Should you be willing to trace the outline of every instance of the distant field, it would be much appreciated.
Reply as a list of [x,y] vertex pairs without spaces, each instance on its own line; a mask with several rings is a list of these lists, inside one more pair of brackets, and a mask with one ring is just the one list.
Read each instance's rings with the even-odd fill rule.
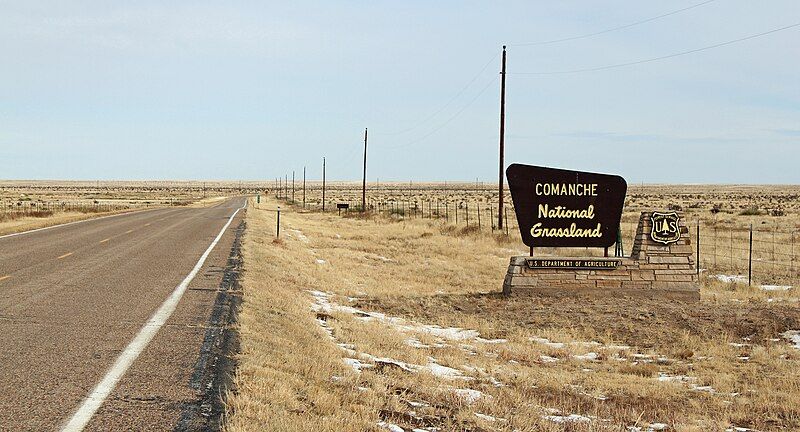
[[104,215],[153,207],[188,205],[217,197],[249,192],[255,193],[255,189],[249,190],[247,184],[240,185],[239,182],[101,182],[29,181],[0,181],[0,235],[22,231]]
[[[641,211],[671,209],[683,211],[695,239],[697,234],[696,227],[700,225],[701,267],[710,271],[730,276],[747,276],[749,260],[749,227],[753,225],[753,279],[761,283],[786,284],[800,277],[800,186],[768,185],[629,185],[621,226],[624,252],[628,254]],[[371,211],[390,214],[399,219],[433,219],[457,226],[470,226],[485,232],[496,233],[497,213],[497,186],[481,183],[368,183],[367,206]],[[325,194],[326,210],[336,212],[336,203],[347,203],[356,210],[361,204],[361,184],[335,182],[327,185]],[[319,182],[308,182],[305,191],[306,209],[322,209],[322,188]],[[272,184],[268,194],[302,205],[303,195],[301,184],[296,182],[293,195],[291,186],[276,190]],[[519,240],[519,235],[510,194],[506,189],[504,219],[507,223],[509,237]],[[581,253],[589,255],[603,253],[597,250],[588,250]],[[544,248],[537,253],[556,253]]]
[[[364,218],[353,212],[338,217],[333,202],[360,202],[360,191],[353,185],[337,185],[326,192],[328,213],[319,213],[316,190],[307,189],[307,209],[275,199],[275,191],[248,210],[244,250],[243,308],[240,316],[241,352],[235,392],[230,393],[228,431],[384,431],[652,431],[800,430],[800,345],[800,299],[795,276],[768,273],[772,266],[761,267],[764,280],[781,277],[786,286],[778,288],[738,283],[712,268],[702,274],[701,301],[694,303],[640,299],[575,299],[499,295],[509,256],[528,253],[512,229],[508,237],[471,214],[470,225],[435,211],[435,201],[448,202],[448,212],[461,200],[470,207],[489,204],[497,197],[487,188],[417,184],[404,188],[385,185],[369,191],[373,212]],[[630,186],[624,222],[633,224],[641,210],[680,206],[691,220],[727,227],[750,225],[798,229],[797,187],[703,186]],[[416,203],[434,201],[432,214],[407,210]],[[276,206],[281,205],[281,240],[275,240]],[[597,252],[541,250],[536,253]]]

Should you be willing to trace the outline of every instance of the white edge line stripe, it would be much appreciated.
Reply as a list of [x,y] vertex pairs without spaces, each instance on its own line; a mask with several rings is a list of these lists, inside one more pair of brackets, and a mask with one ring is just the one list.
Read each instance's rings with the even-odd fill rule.
[[246,207],[247,201],[244,205],[236,210],[187,276],[174,290],[133,339],[119,356],[103,378],[82,403],[66,425],[60,430],[64,432],[78,432],[83,430],[95,413],[115,387],[118,382],[175,310],[177,305],[189,284],[194,278],[239,211]]
[[115,217],[120,216],[128,215],[137,214],[149,211],[158,210],[162,208],[154,208],[152,209],[138,210],[110,215],[93,218],[89,218],[71,222],[49,226],[15,233],[12,233],[0,236],[0,239],[17,236],[23,235],[46,230],[67,226],[85,222],[94,221]]

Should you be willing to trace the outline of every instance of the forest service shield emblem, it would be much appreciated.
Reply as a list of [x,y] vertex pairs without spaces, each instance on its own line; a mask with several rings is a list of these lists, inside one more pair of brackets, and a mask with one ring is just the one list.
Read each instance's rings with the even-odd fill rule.
[[678,241],[681,236],[679,226],[679,215],[675,212],[654,212],[651,216],[651,231],[650,236],[653,241],[665,244],[670,244]]

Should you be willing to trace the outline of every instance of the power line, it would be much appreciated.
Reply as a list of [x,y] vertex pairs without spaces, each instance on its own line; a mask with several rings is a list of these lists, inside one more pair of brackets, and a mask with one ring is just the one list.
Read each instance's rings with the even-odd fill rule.
[[384,133],[379,132],[377,133],[373,132],[373,134],[378,135],[390,136],[403,134],[411,131],[421,126],[434,118],[447,108],[452,103],[466,91],[483,73],[492,62],[496,59],[499,54],[495,54],[489,59],[475,76],[459,91],[440,108],[436,111],[413,126],[396,132]]
[[509,72],[509,74],[516,75],[548,75],[571,74],[578,73],[599,71],[641,64],[658,61],[717,48],[752,39],[800,26],[800,22],[789,25],[764,32],[708,46],[657,57],[635,61],[590,68],[556,71],[526,72]]
[[386,146],[385,149],[397,149],[409,146],[417,143],[427,138],[440,130],[449,124],[453,120],[459,116],[470,106],[496,81],[497,77],[495,76],[465,105],[458,111],[444,122],[426,134],[414,140],[400,145],[392,146]]
[[509,44],[509,46],[523,46],[546,45],[581,39],[592,37],[636,26],[656,20],[705,5],[716,0],[706,0],[706,1],[699,3],[680,9],[669,12],[653,17],[627,24],[599,31],[591,33],[575,36],[558,39],[534,42],[515,44]]

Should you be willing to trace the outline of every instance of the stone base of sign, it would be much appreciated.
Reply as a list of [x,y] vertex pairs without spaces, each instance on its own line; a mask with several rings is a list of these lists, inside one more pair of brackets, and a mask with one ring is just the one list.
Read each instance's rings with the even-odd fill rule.
[[[601,258],[593,257],[565,258],[553,257],[553,263],[545,262],[545,257],[512,256],[503,287],[503,293],[524,293],[550,295],[632,296],[653,297],[686,300],[699,300],[699,286],[692,246],[688,230],[681,216],[679,228],[682,236],[677,242],[667,245],[653,241],[650,236],[650,212],[642,212],[630,257]],[[556,267],[565,261],[581,262],[581,268]],[[587,269],[586,264],[595,265],[597,269]]]

